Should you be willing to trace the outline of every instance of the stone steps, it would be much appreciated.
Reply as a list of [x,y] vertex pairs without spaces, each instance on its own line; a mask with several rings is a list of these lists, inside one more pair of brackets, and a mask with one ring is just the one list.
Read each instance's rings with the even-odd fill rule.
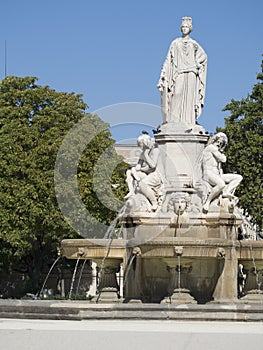
[[218,304],[214,303],[206,304],[144,304],[140,303],[114,304],[98,304],[87,301],[53,300],[0,300],[0,318],[19,319],[41,319],[64,320],[105,320],[109,319],[120,320],[167,320],[190,321],[218,321],[247,322],[263,322],[263,297],[260,302],[252,304],[246,304],[239,301],[235,303],[222,303]]

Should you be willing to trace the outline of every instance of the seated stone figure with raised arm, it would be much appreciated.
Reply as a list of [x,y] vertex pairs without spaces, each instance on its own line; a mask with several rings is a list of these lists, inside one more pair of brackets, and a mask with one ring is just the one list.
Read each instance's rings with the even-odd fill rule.
[[137,193],[140,193],[144,195],[150,203],[151,207],[151,211],[156,211],[158,207],[158,192],[160,189],[162,182],[161,177],[157,169],[157,164],[159,156],[159,150],[155,143],[155,140],[152,138],[145,132],[137,138],[137,144],[142,150],[140,157],[136,166],[127,171],[127,175],[126,182],[129,189],[129,193],[125,196],[126,200]]
[[203,206],[203,211],[206,212],[209,210],[210,203],[215,199],[221,194],[224,198],[228,198],[231,200],[235,199],[234,193],[236,188],[242,180],[242,176],[238,174],[223,174],[221,163],[226,163],[226,157],[223,152],[228,142],[227,136],[223,133],[219,132],[212,137],[211,143],[207,145],[203,152],[203,173],[204,179],[212,187],[207,197]]

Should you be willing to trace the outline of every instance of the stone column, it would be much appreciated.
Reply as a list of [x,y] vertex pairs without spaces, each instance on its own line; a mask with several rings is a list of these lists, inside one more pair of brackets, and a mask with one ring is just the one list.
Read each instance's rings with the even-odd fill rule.
[[230,302],[237,301],[238,291],[238,282],[237,284],[238,277],[238,262],[236,249],[233,245],[229,247],[225,247],[224,252],[225,250],[225,256],[219,256],[219,268],[222,272],[218,279],[213,295],[214,301],[218,303]]

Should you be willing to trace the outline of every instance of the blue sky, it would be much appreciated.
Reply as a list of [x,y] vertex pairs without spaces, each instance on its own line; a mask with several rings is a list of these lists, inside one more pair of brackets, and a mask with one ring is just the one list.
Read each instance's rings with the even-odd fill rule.
[[[189,16],[193,17],[193,31],[191,35],[204,49],[208,56],[207,90],[204,109],[199,121],[209,132],[214,132],[217,126],[224,126],[224,118],[228,114],[221,109],[233,98],[238,100],[250,93],[259,72],[263,53],[263,29],[262,22],[263,0],[225,0],[217,1],[207,0],[191,1],[165,0],[101,1],[77,0],[72,1],[62,0],[9,0],[1,2],[0,41],[0,78],[4,78],[5,66],[5,40],[7,44],[7,74],[19,76],[35,76],[39,78],[39,84],[49,86],[59,91],[81,93],[91,112],[99,110],[99,115],[113,126],[113,134],[118,138],[129,136],[128,132],[118,126],[129,123],[129,130],[136,130],[131,126],[139,123],[156,126],[161,123],[161,115],[158,110],[160,103],[160,94],[156,87],[162,65],[171,41],[176,37],[181,36],[180,27],[182,16]],[[140,112],[129,108],[133,106],[140,108]],[[115,110],[111,105],[122,106]]]

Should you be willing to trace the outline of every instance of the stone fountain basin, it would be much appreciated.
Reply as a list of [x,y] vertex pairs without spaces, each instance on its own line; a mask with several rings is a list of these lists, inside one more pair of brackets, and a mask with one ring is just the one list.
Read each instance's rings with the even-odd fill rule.
[[141,256],[145,258],[156,257],[164,258],[165,257],[172,257],[176,256],[175,248],[179,246],[183,246],[182,258],[189,257],[216,258],[220,259],[225,258],[224,254],[227,254],[227,251],[234,249],[237,255],[238,261],[242,263],[252,262],[253,258],[259,263],[263,264],[263,241],[235,241],[224,239],[201,239],[177,237],[160,237],[149,241],[142,239],[134,238],[129,240],[121,239],[113,239],[110,243],[109,239],[66,239],[61,241],[61,255],[69,259],[90,259],[99,258],[103,259],[107,253],[107,258],[125,258],[127,250],[139,246],[141,251]]

